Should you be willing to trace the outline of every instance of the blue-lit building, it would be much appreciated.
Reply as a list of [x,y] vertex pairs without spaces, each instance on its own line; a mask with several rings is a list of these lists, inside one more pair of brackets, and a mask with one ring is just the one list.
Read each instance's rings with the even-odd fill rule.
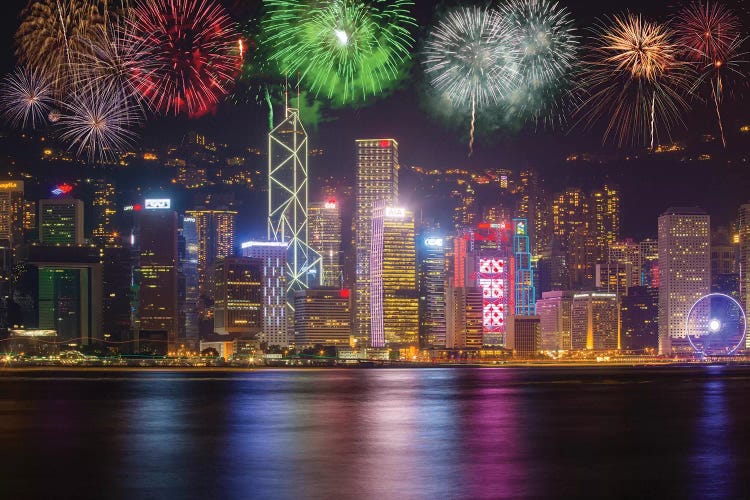
[[523,218],[513,219],[513,243],[514,265],[514,311],[516,316],[532,316],[536,314],[536,294],[534,282],[534,274],[532,264],[530,242],[528,232],[527,220]]

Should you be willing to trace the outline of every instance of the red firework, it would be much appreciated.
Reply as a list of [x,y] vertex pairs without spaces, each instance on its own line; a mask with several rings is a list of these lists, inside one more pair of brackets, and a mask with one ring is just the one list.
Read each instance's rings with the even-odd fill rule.
[[241,57],[237,42],[239,35],[235,24],[222,6],[210,0],[139,0],[129,16],[128,31],[132,43],[145,47],[145,56],[133,73],[133,79],[137,90],[153,109],[165,113],[186,113],[192,117],[200,116],[214,109],[220,100],[229,93],[231,85],[241,65]]
[[740,21],[733,11],[721,3],[697,1],[690,4],[683,9],[678,16],[676,24],[676,31],[678,35],[679,44],[687,50],[686,57],[693,62],[720,67],[731,57],[737,40],[740,36]]

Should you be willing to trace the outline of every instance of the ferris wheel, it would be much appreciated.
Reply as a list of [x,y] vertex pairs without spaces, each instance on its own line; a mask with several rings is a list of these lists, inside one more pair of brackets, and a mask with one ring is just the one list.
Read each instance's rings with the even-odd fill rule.
[[700,298],[691,306],[686,319],[686,327],[687,337],[696,354],[703,356],[721,356],[732,355],[744,347],[745,343],[747,327],[745,312],[737,300],[728,295],[720,293],[711,293]]

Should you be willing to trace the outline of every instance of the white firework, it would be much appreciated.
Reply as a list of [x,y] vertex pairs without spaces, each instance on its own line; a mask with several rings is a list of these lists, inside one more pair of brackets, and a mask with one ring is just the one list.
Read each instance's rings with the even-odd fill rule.
[[14,127],[25,128],[30,125],[32,129],[46,122],[45,118],[56,102],[53,97],[54,88],[51,81],[41,73],[24,68],[18,68],[12,73],[5,76],[0,84],[0,111],[9,123]]
[[423,54],[423,64],[431,85],[455,107],[471,110],[470,155],[473,147],[474,124],[477,110],[499,104],[513,89],[516,84],[519,60],[519,50],[513,40],[513,32],[510,24],[497,10],[477,7],[460,7],[448,13],[428,35]]
[[130,129],[138,123],[137,114],[128,103],[128,99],[116,87],[106,86],[86,89],[70,96],[70,100],[64,104],[64,109],[57,123],[60,139],[69,144],[69,149],[74,151],[77,156],[81,156],[85,153],[90,161],[112,159],[130,145],[137,135]]

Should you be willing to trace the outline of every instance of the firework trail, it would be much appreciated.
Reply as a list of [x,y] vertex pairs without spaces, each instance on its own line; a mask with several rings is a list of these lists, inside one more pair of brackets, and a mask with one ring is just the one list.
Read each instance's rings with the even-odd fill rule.
[[416,24],[409,10],[413,4],[413,0],[265,0],[266,14],[262,22],[263,42],[270,52],[270,60],[277,65],[282,75],[290,77],[298,74],[301,82],[315,95],[322,94],[339,105],[354,103],[383,93],[399,81],[409,60],[413,40],[407,28]]
[[724,95],[724,77],[728,74],[744,78],[740,69],[742,53],[741,47],[745,40],[741,35],[741,27],[739,19],[734,12],[721,3],[697,1],[688,5],[681,10],[675,21],[675,26],[678,42],[684,51],[684,57],[696,66],[698,77],[692,90],[696,90],[707,80],[710,84],[710,91],[717,117],[722,143],[726,148],[726,140],[720,108]]
[[52,82],[42,74],[25,68],[17,68],[14,72],[4,77],[0,85],[0,111],[10,124],[16,127],[25,128],[30,124],[32,130],[43,123],[55,104]]
[[688,109],[685,97],[690,91],[690,68],[678,59],[678,48],[674,40],[674,33],[664,25],[646,20],[639,15],[627,14],[612,17],[599,22],[593,31],[593,40],[584,62],[580,85],[584,100],[583,104],[577,111],[579,122],[583,120],[590,126],[599,119],[609,119],[602,139],[605,143],[613,134],[617,137],[617,144],[648,142],[653,150],[658,129],[662,127],[668,132],[676,124],[683,124],[682,113]]
[[527,115],[534,122],[542,121],[551,125],[563,122],[565,118],[565,111],[571,98],[570,79],[577,59],[578,45],[577,37],[573,33],[573,19],[568,9],[550,0],[512,0],[501,5],[501,15],[508,21],[513,32],[513,38],[521,55],[517,75],[518,82],[513,91],[506,99],[510,111],[523,117]]
[[513,40],[513,31],[509,23],[495,10],[473,7],[461,7],[450,12],[429,33],[424,47],[423,64],[432,86],[455,108],[469,110],[471,117],[469,149],[470,157],[473,152],[476,110],[499,104],[513,89],[516,84],[520,54]]
[[241,65],[237,41],[239,34],[234,23],[221,5],[210,0],[139,0],[132,8],[132,15],[128,17],[125,44],[142,46],[145,55],[135,66],[133,73],[138,82],[137,90],[153,109],[165,113],[179,114],[185,112],[190,116],[200,116],[214,109],[221,99],[228,94]]

